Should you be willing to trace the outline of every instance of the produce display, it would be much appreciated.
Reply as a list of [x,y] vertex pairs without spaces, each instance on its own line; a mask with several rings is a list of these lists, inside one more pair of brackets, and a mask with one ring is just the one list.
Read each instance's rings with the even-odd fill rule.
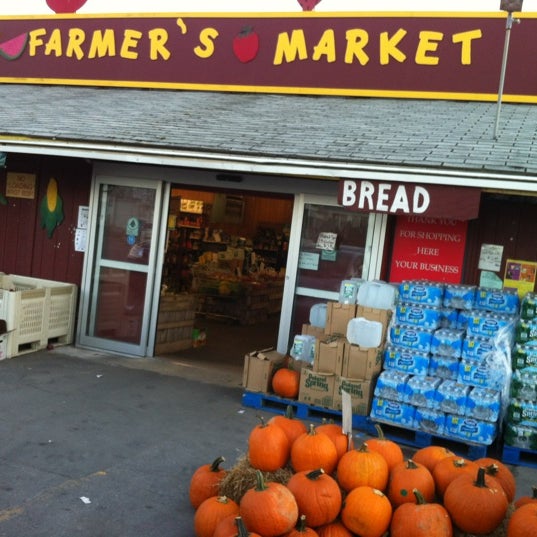
[[[528,495],[516,501],[515,479],[509,468],[498,460],[490,457],[472,461],[459,456],[440,446],[429,446],[405,453],[397,443],[384,437],[378,424],[379,437],[367,439],[356,447],[335,423],[308,424],[294,417],[288,407],[286,415],[278,415],[253,427],[246,440],[247,452],[228,470],[221,470],[222,458],[199,467],[194,473],[190,485],[196,537],[391,537],[537,537],[537,501]],[[201,481],[207,483],[204,500],[200,504]]]

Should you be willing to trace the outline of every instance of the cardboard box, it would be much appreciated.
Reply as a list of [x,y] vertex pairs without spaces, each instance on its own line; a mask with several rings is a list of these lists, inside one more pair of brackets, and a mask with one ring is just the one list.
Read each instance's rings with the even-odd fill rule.
[[341,373],[342,376],[348,378],[362,379],[369,380],[377,376],[380,372],[382,368],[382,349],[378,348],[363,348],[357,345],[346,344]]
[[319,339],[326,337],[325,330],[324,328],[312,326],[311,324],[305,323],[302,326],[302,335],[311,335]]
[[315,357],[313,366],[313,370],[318,372],[333,373],[337,375],[341,375],[345,351],[347,344],[346,339],[338,336],[325,336],[322,338],[316,340]]
[[379,322],[383,325],[383,330],[382,337],[383,341],[385,340],[387,328],[390,322],[392,314],[392,310],[387,310],[369,307],[358,305],[356,311],[356,317],[362,317],[370,321],[374,321]]
[[333,399],[336,379],[336,375],[328,373],[316,372],[304,367],[301,371],[301,375],[298,401],[314,406],[329,408],[333,408]]
[[243,379],[242,383],[244,389],[256,392],[271,392],[271,387],[272,376],[276,367],[283,364],[286,356],[272,349],[263,349],[265,350],[253,351],[245,356],[244,360]]
[[334,404],[333,409],[342,411],[342,389],[351,395],[352,414],[356,415],[360,415],[364,416],[369,415],[371,408],[371,404],[374,386],[372,380],[346,378],[339,376],[336,379],[336,384],[334,392]]
[[356,316],[356,304],[343,304],[338,302],[330,301],[327,304],[327,317],[325,329],[325,334],[329,335],[333,335],[337,334],[345,336],[347,332],[347,326],[350,320]]

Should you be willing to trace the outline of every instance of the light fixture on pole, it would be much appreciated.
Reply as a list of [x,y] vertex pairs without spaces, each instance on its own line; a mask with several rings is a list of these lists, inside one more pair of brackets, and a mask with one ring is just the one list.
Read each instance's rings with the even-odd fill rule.
[[507,12],[506,31],[504,46],[498,95],[496,119],[494,133],[494,139],[496,140],[498,136],[498,131],[500,119],[501,106],[505,81],[505,77],[509,47],[510,34],[514,20],[513,16],[513,12],[518,12],[522,11],[523,0],[501,0],[500,9]]

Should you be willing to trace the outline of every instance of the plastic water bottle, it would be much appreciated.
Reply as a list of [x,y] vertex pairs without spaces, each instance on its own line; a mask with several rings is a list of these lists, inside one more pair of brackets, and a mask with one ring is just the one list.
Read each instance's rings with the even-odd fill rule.
[[364,348],[375,348],[380,346],[382,342],[383,328],[382,323],[375,321],[371,321],[362,317],[358,317],[350,320],[347,326],[347,332],[346,337],[349,342]]
[[397,288],[388,283],[380,281],[369,281],[362,284],[358,290],[357,303],[362,306],[378,309],[393,309],[396,300]]
[[312,326],[321,328],[325,328],[327,316],[327,303],[319,303],[314,305],[310,309],[309,317],[309,321]]
[[345,304],[355,304],[356,302],[359,284],[356,280],[343,280],[341,283],[339,297],[339,302]]

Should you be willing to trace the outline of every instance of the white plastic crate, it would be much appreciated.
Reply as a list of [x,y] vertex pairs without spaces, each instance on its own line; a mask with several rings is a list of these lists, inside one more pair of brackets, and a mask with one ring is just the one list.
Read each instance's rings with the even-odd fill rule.
[[55,344],[68,344],[72,343],[74,335],[74,327],[75,313],[77,301],[77,286],[70,284],[65,284],[61,286],[51,287],[47,289],[49,293],[46,335],[48,341],[53,340]]

